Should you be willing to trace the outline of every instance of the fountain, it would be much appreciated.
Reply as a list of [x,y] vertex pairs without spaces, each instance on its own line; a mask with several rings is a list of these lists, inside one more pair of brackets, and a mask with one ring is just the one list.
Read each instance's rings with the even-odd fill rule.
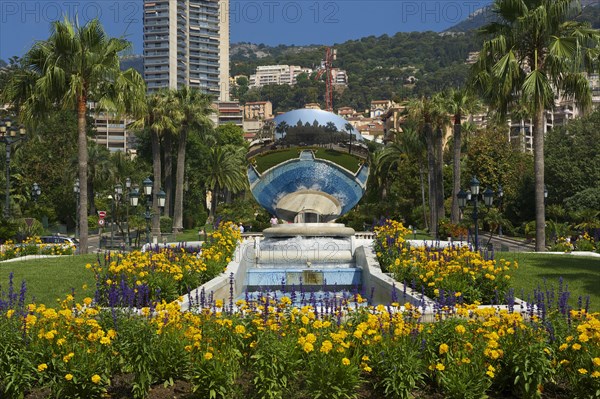
[[371,247],[372,237],[358,238],[354,230],[334,221],[354,207],[365,193],[369,172],[368,151],[361,135],[343,118],[325,111],[303,109],[289,112],[275,117],[275,129],[271,138],[259,140],[251,145],[248,156],[249,164],[247,172],[251,191],[258,203],[285,223],[265,229],[263,235],[245,239],[238,245],[235,258],[229,265],[225,273],[205,284],[184,300],[183,307],[189,307],[200,290],[206,295],[212,294],[213,298],[233,301],[239,299],[251,300],[264,295],[278,297],[297,291],[301,293],[300,303],[309,295],[312,304],[318,304],[332,298],[336,300],[360,294],[372,303],[389,303],[395,295],[414,303],[422,303],[422,297],[401,291],[390,277],[381,272]]

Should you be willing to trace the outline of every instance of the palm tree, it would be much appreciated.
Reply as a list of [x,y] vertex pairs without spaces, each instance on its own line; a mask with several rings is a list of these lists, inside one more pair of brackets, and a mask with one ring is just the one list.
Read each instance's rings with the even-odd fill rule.
[[421,133],[425,139],[426,145],[428,166],[429,182],[430,226],[433,235],[437,238],[439,221],[444,218],[445,211],[444,206],[443,177],[443,161],[442,157],[443,151],[443,129],[448,120],[446,112],[443,106],[443,100],[441,96],[437,95],[432,98],[422,98],[411,102],[408,107],[409,114],[409,118]]
[[519,104],[527,109],[533,124],[533,140],[535,183],[536,232],[536,251],[545,251],[544,156],[544,112],[553,108],[555,97],[574,98],[584,110],[591,102],[590,87],[582,71],[591,70],[597,66],[600,31],[590,28],[589,24],[571,21],[581,10],[580,0],[496,0],[493,7],[498,20],[484,27],[482,33],[493,37],[485,41],[478,61],[474,66],[474,83],[488,100],[502,115],[506,115],[510,107]]
[[190,131],[195,131],[201,133],[204,129],[212,127],[212,122],[209,118],[209,115],[214,112],[211,106],[212,100],[210,96],[199,91],[186,86],[179,89],[176,94],[178,102],[179,109],[182,115],[179,128],[176,175],[175,202],[174,208],[173,229],[174,233],[181,231],[183,228],[183,192],[184,182],[185,160],[187,140]]
[[[175,131],[178,121],[178,116],[175,111],[177,108],[175,98],[169,90],[164,89],[148,95],[145,102],[145,112],[138,114],[139,119],[134,122],[134,127],[140,128],[145,126],[149,131],[151,140],[153,167],[153,184],[152,195],[155,197],[161,189],[161,147],[160,143],[162,135]],[[155,234],[160,230],[160,222],[158,205],[158,201],[153,198],[152,205],[153,210],[152,229]]]
[[120,71],[119,54],[130,48],[131,44],[122,38],[108,38],[99,21],[95,19],[82,26],[66,18],[63,22],[57,21],[52,23],[50,38],[45,41],[40,41],[34,44],[24,57],[23,65],[27,72],[23,74],[18,74],[9,83],[5,95],[11,103],[19,107],[24,120],[33,125],[39,122],[57,104],[67,109],[76,109],[78,118],[77,126],[78,134],[78,175],[80,182],[80,196],[81,206],[79,211],[80,253],[87,253],[88,231],[88,142],[86,131],[86,120],[88,101],[94,101],[99,109],[113,110],[119,113],[129,112],[136,113],[143,104],[142,100],[145,90],[145,85],[139,73],[132,69]]
[[233,193],[237,193],[246,187],[247,181],[244,171],[243,165],[245,161],[245,155],[244,157],[245,148],[228,145],[223,146],[214,146],[210,148],[208,163],[208,169],[206,172],[206,185],[212,192],[211,207],[209,217],[210,220],[214,220],[219,196],[222,190],[227,190]]
[[403,125],[400,132],[394,131],[394,140],[386,145],[383,149],[375,154],[374,163],[374,169],[379,185],[383,187],[382,194],[382,198],[385,199],[387,186],[387,177],[390,171],[405,158],[417,164],[419,169],[424,226],[427,230],[429,225],[425,189],[425,182],[424,177],[426,154],[426,144],[423,135],[419,134],[411,125]]
[[461,188],[461,157],[462,135],[462,118],[471,113],[478,110],[479,107],[476,99],[472,96],[470,92],[465,89],[460,90],[452,89],[447,93],[446,102],[446,107],[448,112],[453,115],[453,184],[451,214],[451,223],[458,224],[460,217],[460,212],[457,199],[457,195]]

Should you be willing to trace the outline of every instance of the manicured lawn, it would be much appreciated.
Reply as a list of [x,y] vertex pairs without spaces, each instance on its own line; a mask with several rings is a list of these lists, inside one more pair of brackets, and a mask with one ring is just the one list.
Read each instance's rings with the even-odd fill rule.
[[[15,293],[19,293],[22,281],[26,282],[26,302],[42,303],[54,307],[58,298],[63,299],[74,290],[76,299],[79,303],[86,296],[93,297],[95,292],[95,285],[93,273],[85,268],[85,264],[97,261],[97,254],[88,254],[35,259],[0,263],[0,292],[5,296],[8,290],[9,274],[14,273],[13,281]],[[87,285],[87,289],[83,289],[83,285]]]
[[[260,174],[262,173],[270,168],[290,159],[298,158],[299,154],[299,148],[294,147],[290,149],[275,151],[260,155],[255,157],[256,163],[256,168]],[[322,159],[329,160],[354,173],[358,171],[360,158],[350,154],[323,148],[311,148],[316,151],[316,157]]]
[[[497,259],[516,260],[519,264],[519,269],[515,271],[512,281],[517,296],[524,296],[523,300],[538,287],[553,286],[557,289],[559,277],[563,278],[571,293],[571,306],[577,306],[578,297],[590,296],[591,310],[600,311],[600,258],[542,254],[497,252]],[[63,298],[74,289],[76,297],[80,300],[87,296],[93,297],[95,288],[92,273],[85,268],[85,264],[95,262],[98,255],[91,254],[87,255],[68,256],[53,258],[44,258],[32,260],[0,263],[0,290],[5,294],[8,289],[9,273],[14,272],[13,280],[17,294],[20,289],[22,280],[25,280],[27,288],[27,302],[35,298],[36,302],[54,306],[58,298]],[[197,239],[197,231],[187,231],[179,240]],[[88,289],[82,289],[85,284]],[[417,239],[423,238],[418,234]]]
[[291,149],[275,151],[264,154],[259,155],[254,158],[256,162],[256,168],[259,173],[262,173],[270,168],[279,164],[280,163],[291,159],[298,158],[299,154],[298,148],[291,148]]
[[525,294],[525,300],[528,293],[533,293],[534,289],[539,287],[543,289],[545,284],[548,288],[553,287],[558,291],[559,280],[562,276],[565,285],[568,284],[568,288],[571,293],[570,304],[576,308],[579,297],[590,296],[591,310],[600,311],[600,257],[583,257],[568,255],[557,255],[530,253],[499,252],[495,254],[497,259],[503,258],[511,261],[516,260],[520,267],[514,273],[512,280],[516,295],[520,298],[522,290]]

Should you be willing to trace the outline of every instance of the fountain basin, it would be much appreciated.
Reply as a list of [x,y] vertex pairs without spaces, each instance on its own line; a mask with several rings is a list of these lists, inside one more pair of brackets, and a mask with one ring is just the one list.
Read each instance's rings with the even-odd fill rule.
[[287,290],[297,290],[301,287],[306,290],[317,289],[321,290],[327,287],[334,287],[337,289],[348,289],[358,287],[362,284],[362,270],[357,268],[331,269],[312,269],[291,268],[287,269],[248,269],[246,279],[246,286],[248,291],[255,291],[264,289],[283,288]]

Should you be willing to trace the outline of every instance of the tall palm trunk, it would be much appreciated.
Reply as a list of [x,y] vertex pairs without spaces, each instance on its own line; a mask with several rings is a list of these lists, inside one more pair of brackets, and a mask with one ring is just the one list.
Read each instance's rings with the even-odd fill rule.
[[420,181],[421,189],[422,203],[424,220],[424,224],[425,230],[427,230],[429,225],[427,211],[427,207],[425,189],[424,175],[424,171],[422,163],[420,163],[419,167]]
[[172,177],[173,165],[172,148],[173,148],[171,132],[167,132],[167,134],[163,135],[164,157],[164,190],[166,194],[164,211],[164,215],[171,217],[172,215],[172,208],[171,206],[173,198],[173,190]]
[[462,133],[461,119],[460,115],[456,115],[453,128],[453,186],[451,208],[451,222],[456,225],[460,220],[460,212],[457,199],[458,192],[460,191],[461,175],[461,159]]
[[186,151],[187,133],[187,129],[183,129],[180,133],[179,138],[177,157],[175,193],[174,215],[173,226],[173,233],[177,233],[183,230],[183,188],[184,184],[185,162]]
[[534,131],[533,143],[534,149],[535,196],[536,228],[536,244],[535,242],[536,251],[541,252],[545,251],[545,214],[544,191],[544,108],[539,104],[533,117]]
[[88,159],[87,144],[86,125],[87,97],[85,93],[78,97],[77,111],[78,123],[78,170],[80,185],[80,191],[79,224],[79,250],[81,254],[87,254],[88,250],[88,174]]
[[444,198],[443,171],[443,130],[439,127],[435,129],[434,140],[435,148],[435,203],[437,223],[435,228],[436,234],[436,238],[439,238],[437,232],[440,230],[437,226],[441,220],[445,217]]
[[211,202],[211,207],[209,216],[210,220],[214,223],[215,220],[216,210],[217,205],[218,201],[219,189],[216,185],[212,191]]
[[430,232],[437,238],[437,208],[435,202],[436,194],[435,189],[436,185],[435,181],[436,177],[435,170],[435,154],[433,130],[430,124],[426,124],[424,128],[427,150],[428,172],[428,186],[429,200],[430,222]]
[[160,145],[159,136],[157,132],[153,131],[151,133],[151,140],[153,159],[153,175],[154,179],[153,183],[152,202],[152,211],[153,215],[152,220],[152,235],[157,237],[160,233],[160,218],[157,195],[160,190],[161,182],[161,168]]

